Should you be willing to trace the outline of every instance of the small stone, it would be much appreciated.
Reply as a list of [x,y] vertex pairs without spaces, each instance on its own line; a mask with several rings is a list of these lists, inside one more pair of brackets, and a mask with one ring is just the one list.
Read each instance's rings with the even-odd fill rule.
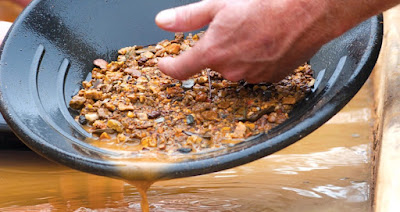
[[79,116],[79,123],[83,125],[87,124],[88,121],[87,120],[84,115],[80,115],[82,116]]
[[71,100],[69,104],[70,107],[74,109],[81,109],[83,107],[86,100],[86,98],[81,96],[74,96]]
[[99,91],[95,89],[90,89],[86,91],[85,92],[84,94],[85,98],[90,99],[98,100],[102,98],[102,96],[103,92],[101,91]]
[[132,111],[130,111],[127,113],[127,117],[132,118],[134,118],[135,115],[134,114]]
[[201,114],[204,119],[212,121],[213,120],[217,120],[218,118],[218,113],[214,111],[205,111],[201,113]]
[[165,121],[165,118],[164,117],[161,117],[156,119],[155,120],[156,123],[161,123]]
[[275,123],[277,120],[277,114],[275,113],[270,113],[272,114],[268,115],[268,122],[273,123]]
[[168,52],[170,54],[178,54],[180,50],[180,45],[175,43],[173,43],[169,45],[165,48],[166,52]]
[[245,134],[247,128],[246,125],[241,122],[239,122],[236,127],[234,132],[232,136],[234,138],[242,138],[246,135]]
[[195,81],[193,79],[190,79],[182,81],[182,87],[185,89],[190,89],[195,85]]
[[208,98],[207,94],[203,92],[199,92],[197,96],[196,94],[195,101],[200,102],[205,102],[209,99]]
[[220,118],[224,119],[229,116],[225,113],[221,112],[220,111],[219,116]]
[[118,142],[122,143],[126,142],[127,138],[124,134],[120,133],[121,134],[118,134],[117,138]]
[[148,59],[147,57],[140,57],[139,61],[138,59],[138,64],[140,65],[144,65]]
[[180,148],[176,150],[178,151],[178,152],[186,154],[191,152],[192,150],[192,148]]
[[102,59],[97,59],[93,61],[93,64],[96,66],[100,67],[102,69],[106,69],[108,64],[108,62]]
[[192,115],[188,115],[187,117],[186,115],[186,124],[190,125],[195,123],[195,120],[193,116]]
[[196,83],[201,84],[206,83],[208,81],[208,77],[206,76],[203,76],[196,78]]
[[149,113],[148,116],[149,119],[154,119],[160,116],[162,114],[158,111],[153,111]]
[[123,71],[126,73],[131,75],[136,78],[140,77],[142,74],[141,72],[134,68],[127,68]]
[[137,116],[139,120],[148,120],[148,115],[145,113],[137,113]]
[[125,55],[120,55],[117,57],[117,61],[120,61],[125,62],[127,59]]
[[123,103],[119,103],[118,106],[118,110],[123,111],[130,111],[134,110],[134,108],[132,104],[127,105]]
[[292,97],[284,97],[282,100],[282,104],[292,105],[296,103],[296,98]]
[[148,47],[136,50],[136,54],[140,54],[149,52],[152,53],[156,52],[156,47],[154,46],[148,46]]
[[154,56],[154,54],[152,52],[149,51],[145,52],[141,55],[149,59],[153,58]]
[[109,111],[105,108],[99,108],[97,111],[98,114],[100,118],[108,118],[109,116]]
[[127,53],[128,47],[126,47],[118,50],[118,54],[123,55],[125,55]]
[[107,109],[111,111],[115,111],[116,107],[116,106],[109,102],[107,102],[104,104]]
[[100,139],[111,139],[111,138],[107,132],[103,132],[100,136]]
[[315,79],[312,79],[306,84],[310,87],[314,86],[315,82]]
[[97,113],[87,113],[89,114],[85,114],[85,116],[86,120],[90,122],[94,122],[95,120],[99,119],[99,117]]
[[107,126],[108,127],[120,133],[121,131],[122,133],[124,128],[123,126],[120,122],[114,119],[110,119],[109,121],[108,119]]
[[93,88],[97,88],[98,86],[102,84],[103,80],[99,79],[97,79],[93,84]]

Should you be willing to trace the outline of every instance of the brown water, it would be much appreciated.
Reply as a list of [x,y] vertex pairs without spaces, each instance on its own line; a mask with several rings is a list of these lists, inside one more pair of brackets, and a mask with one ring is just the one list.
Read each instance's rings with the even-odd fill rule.
[[141,202],[140,203],[142,212],[149,212],[149,204],[147,194],[147,192],[150,187],[154,182],[150,181],[130,181],[132,182],[127,182],[130,184],[134,186],[135,186],[139,193],[141,198]]
[[[150,205],[150,211],[312,211],[370,211],[370,183],[371,109],[372,102],[370,88],[366,85],[351,103],[326,124],[309,136],[293,145],[277,153],[246,165],[220,172],[196,177],[159,182],[153,184],[147,193]],[[28,151],[0,151],[0,211],[140,211],[140,194],[135,187],[122,181],[82,173],[47,161]]]
[[[370,86],[365,86],[352,102],[330,121],[308,137],[275,154],[246,165],[232,169],[202,176],[160,182],[156,182],[148,192],[150,211],[313,211],[358,211],[362,212],[370,210],[370,171],[371,121],[370,117],[372,100]],[[76,171],[50,162],[29,151],[0,151],[0,211],[141,211],[141,196],[145,196],[146,184],[142,184],[140,192],[133,186],[122,181],[92,175]],[[0,20],[13,21],[22,8],[6,1],[0,1]],[[146,199],[142,203],[146,206]]]

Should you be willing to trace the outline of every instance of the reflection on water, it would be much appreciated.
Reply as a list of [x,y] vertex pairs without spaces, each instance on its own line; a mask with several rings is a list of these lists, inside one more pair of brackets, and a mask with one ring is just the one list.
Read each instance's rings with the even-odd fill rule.
[[274,162],[279,163],[280,167],[273,170],[282,174],[297,174],[302,171],[309,171],[321,169],[330,169],[336,166],[349,166],[353,165],[357,166],[360,162],[365,161],[363,162],[367,163],[369,158],[367,153],[368,149],[368,145],[361,145],[348,148],[344,147],[336,147],[326,151],[307,154],[276,155],[271,156],[274,160]]
[[[159,182],[155,183],[148,192],[151,211],[290,211],[368,211],[370,207],[369,185],[370,175],[370,139],[371,132],[370,107],[371,101],[367,85],[341,113],[311,135],[291,146],[273,155],[240,167],[202,176]],[[121,181],[78,172],[47,161],[31,152],[21,151],[0,151],[0,211],[140,211],[140,196],[134,187]]]

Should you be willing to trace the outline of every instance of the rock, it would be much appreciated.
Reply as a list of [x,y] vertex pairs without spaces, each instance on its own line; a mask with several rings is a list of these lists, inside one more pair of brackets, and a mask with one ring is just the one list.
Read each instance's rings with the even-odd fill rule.
[[148,120],[148,115],[145,113],[137,113],[137,116],[139,120]]
[[124,127],[123,126],[120,122],[114,119],[110,119],[109,121],[108,119],[107,126],[108,127],[120,133],[123,132]]
[[190,79],[182,81],[182,87],[185,89],[191,89],[195,84],[195,83],[194,79]]
[[233,134],[232,135],[233,138],[243,138],[245,136],[246,130],[247,129],[246,125],[241,122],[239,122],[236,126],[236,127]]
[[186,124],[191,125],[195,123],[195,120],[193,116],[192,115],[188,115],[187,117],[186,115]]
[[180,45],[175,43],[171,43],[173,44],[168,45],[165,49],[167,53],[172,54],[178,54],[180,50]]
[[99,117],[97,113],[87,113],[89,114],[85,114],[85,116],[86,120],[90,122],[94,122],[94,121],[99,119]]
[[108,62],[102,59],[97,59],[93,61],[93,64],[96,66],[100,67],[102,69],[106,69],[108,64]]
[[150,119],[154,119],[160,116],[161,114],[161,112],[157,111],[152,111],[148,114],[148,118]]
[[178,152],[186,154],[191,152],[192,150],[192,148],[180,148],[176,150],[178,151]]
[[79,116],[79,120],[78,120],[80,124],[84,125],[87,124],[88,121],[87,120],[84,115],[80,115],[82,116]]
[[81,96],[76,96],[78,95],[74,96],[71,100],[69,104],[70,107],[74,109],[78,109],[77,110],[82,108],[83,107],[86,100],[86,98]]

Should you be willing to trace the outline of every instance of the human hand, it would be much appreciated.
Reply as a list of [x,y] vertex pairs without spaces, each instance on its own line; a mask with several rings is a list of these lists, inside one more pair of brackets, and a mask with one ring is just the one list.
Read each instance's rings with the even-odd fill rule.
[[[319,32],[313,29],[313,25],[323,10],[324,4],[318,5],[300,5],[298,0],[267,1],[263,0],[238,0],[234,1],[224,0],[204,0],[204,1],[162,12],[156,18],[156,22],[161,28],[171,31],[189,31],[198,29],[205,25],[210,24],[205,34],[195,47],[176,58],[167,58],[159,61],[159,66],[162,71],[175,78],[184,79],[193,75],[202,69],[208,67],[222,74],[224,78],[233,81],[245,80],[252,83],[264,81],[276,81],[282,79],[296,67],[309,59],[327,39],[323,37],[327,34],[327,29],[319,28]],[[168,23],[168,16],[164,14],[168,12],[172,22]]]
[[[160,60],[158,64],[161,71],[177,79],[185,79],[208,67],[222,74],[224,78],[232,81],[245,80],[250,83],[265,82],[274,82],[283,78],[297,66],[305,62],[325,43],[341,34],[373,13],[363,11],[370,9],[371,5],[361,6],[358,0],[341,1],[301,0],[281,0],[277,1],[257,0],[205,0],[196,3],[160,12],[155,19],[158,26],[169,31],[192,31],[209,24],[208,28],[204,35],[194,47],[175,58],[165,58]],[[354,8],[361,10],[358,14]]]

